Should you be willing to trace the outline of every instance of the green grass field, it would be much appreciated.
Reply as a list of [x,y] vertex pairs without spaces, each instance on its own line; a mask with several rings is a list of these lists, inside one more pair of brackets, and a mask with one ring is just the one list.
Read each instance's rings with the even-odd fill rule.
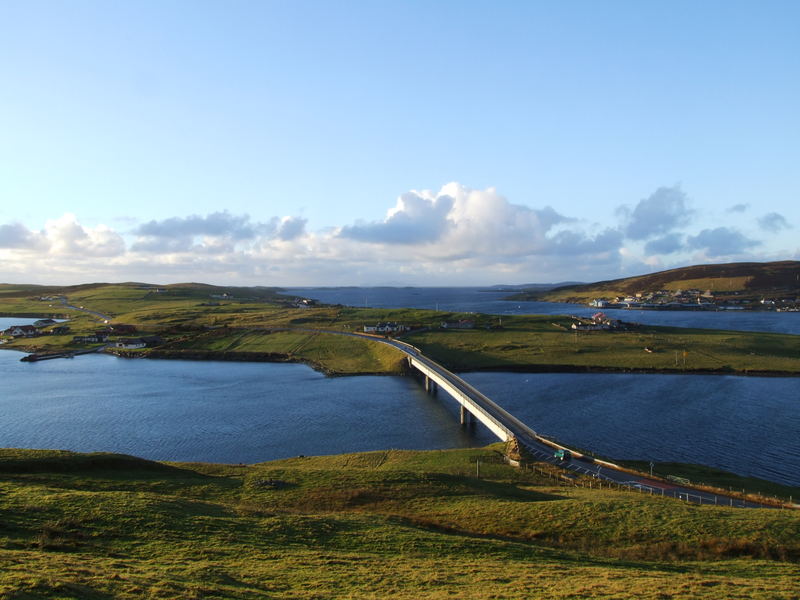
[[[702,507],[637,494],[566,487],[504,465],[495,446],[483,449],[423,452],[389,451],[322,457],[295,458],[256,465],[164,464],[116,455],[80,455],[50,451],[0,450],[0,598],[295,598],[299,599],[438,598],[796,598],[800,566],[800,512]],[[474,477],[475,459],[482,461],[481,478]]]

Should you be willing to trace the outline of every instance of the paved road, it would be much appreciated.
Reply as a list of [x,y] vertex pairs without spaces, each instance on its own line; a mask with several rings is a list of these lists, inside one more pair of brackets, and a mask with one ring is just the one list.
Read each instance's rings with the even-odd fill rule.
[[96,317],[104,321],[110,321],[113,317],[99,312],[84,308],[83,306],[76,306],[69,304],[66,297],[61,297],[60,300],[63,306],[67,308],[87,313]]

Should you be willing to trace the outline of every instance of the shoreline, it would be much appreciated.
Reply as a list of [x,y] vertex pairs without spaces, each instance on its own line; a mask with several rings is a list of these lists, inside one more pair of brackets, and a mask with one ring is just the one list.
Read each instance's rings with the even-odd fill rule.
[[[518,373],[637,374],[670,375],[704,375],[752,377],[800,377],[800,372],[780,371],[717,369],[672,369],[638,368],[558,364],[548,365],[521,364],[459,369],[449,369],[457,373],[499,372]],[[257,352],[223,352],[196,350],[175,351],[154,349],[146,353],[131,351],[107,351],[102,353],[126,359],[139,359],[204,361],[303,364],[329,377],[366,376],[401,376],[405,374],[401,371],[393,372],[379,371],[350,373],[334,371],[316,363],[281,353]],[[10,350],[30,354],[28,350],[11,347],[0,347],[0,350]],[[79,352],[78,356],[82,354],[99,353],[99,351],[73,350],[68,349],[63,352]]]

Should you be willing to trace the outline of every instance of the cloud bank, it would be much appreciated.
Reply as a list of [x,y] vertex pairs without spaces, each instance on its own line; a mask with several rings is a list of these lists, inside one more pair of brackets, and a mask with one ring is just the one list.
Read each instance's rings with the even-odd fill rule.
[[[726,226],[691,231],[691,220],[697,211],[681,187],[661,187],[636,203],[616,207],[616,224],[599,224],[545,204],[538,208],[512,202],[493,188],[478,191],[455,182],[436,190],[413,190],[400,195],[381,220],[328,227],[320,231],[308,231],[308,220],[297,216],[274,216],[262,221],[224,211],[147,221],[122,232],[103,225],[87,228],[71,213],[46,222],[39,231],[17,222],[0,224],[0,280],[39,283],[136,280],[166,282],[192,280],[245,285],[452,285],[606,279],[694,262],[754,259],[752,253],[762,242],[750,233]],[[758,220],[759,230],[772,233],[791,227],[780,213],[768,213]]]

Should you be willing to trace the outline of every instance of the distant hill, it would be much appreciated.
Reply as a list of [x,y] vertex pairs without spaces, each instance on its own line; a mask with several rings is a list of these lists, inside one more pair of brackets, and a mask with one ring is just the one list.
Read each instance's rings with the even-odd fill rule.
[[211,293],[224,294],[239,297],[257,297],[272,298],[281,292],[282,288],[258,286],[253,287],[219,286],[209,284],[192,282],[161,285],[141,282],[107,283],[96,282],[83,284],[62,286],[26,284],[10,284],[0,283],[0,298],[26,297],[33,295],[60,295],[71,296],[92,291],[137,290],[142,292],[169,291],[173,296],[178,295],[206,297]]
[[679,268],[644,275],[585,284],[564,286],[545,291],[530,288],[516,295],[512,299],[533,299],[547,301],[565,301],[582,302],[597,297],[605,297],[663,290],[683,290],[692,289],[709,290],[717,294],[735,294],[741,296],[797,296],[800,292],[800,261],[780,261],[765,263],[738,263],[699,265]]

